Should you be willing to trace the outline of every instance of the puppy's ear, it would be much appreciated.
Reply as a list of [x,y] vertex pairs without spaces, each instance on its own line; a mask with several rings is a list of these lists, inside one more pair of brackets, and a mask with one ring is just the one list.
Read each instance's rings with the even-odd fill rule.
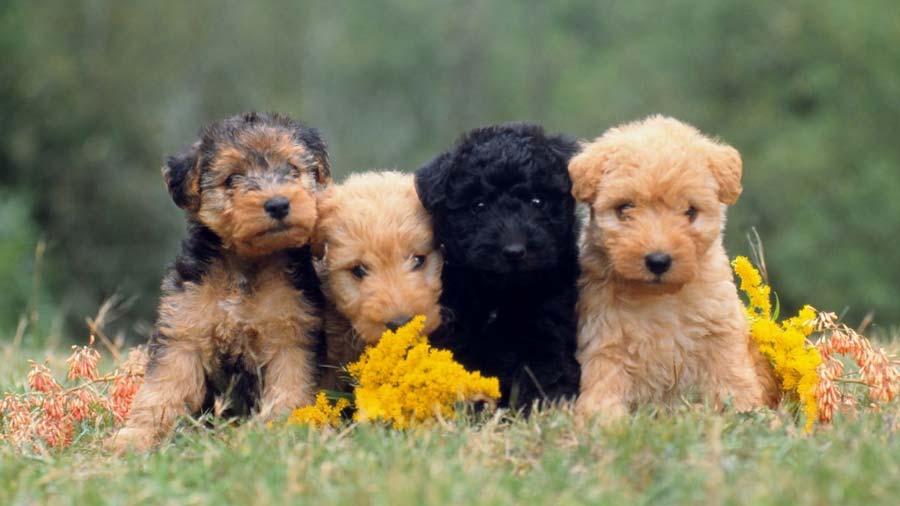
[[330,164],[327,149],[327,145],[320,133],[317,129],[305,127],[297,122],[294,126],[293,137],[304,145],[310,152],[314,161],[317,166],[317,181],[320,185],[325,186],[331,182],[331,177]]
[[315,228],[310,242],[312,254],[316,257],[321,259],[326,255],[327,236],[327,232],[326,228],[328,219],[333,212],[335,204],[333,187],[328,187],[317,194],[316,198],[317,208],[317,218]]
[[581,151],[570,160],[568,167],[569,174],[573,185],[572,192],[577,201],[589,203],[596,199],[598,187],[612,148],[601,140],[592,143],[584,144]]
[[579,143],[574,139],[564,135],[547,136],[548,145],[553,154],[565,165],[569,163],[570,159],[579,151]]
[[199,182],[200,178],[199,157],[200,142],[198,142],[182,153],[168,157],[162,169],[162,175],[171,196],[176,205],[192,213],[196,212],[200,206],[200,193]]
[[742,175],[742,161],[739,152],[731,146],[715,143],[710,151],[709,160],[710,168],[718,185],[718,197],[721,202],[728,205],[732,205],[736,203],[742,191],[741,179]]
[[415,187],[419,198],[426,210],[430,213],[442,207],[445,201],[446,195],[446,187],[449,174],[451,157],[449,153],[444,153],[425,165],[418,169],[415,175]]

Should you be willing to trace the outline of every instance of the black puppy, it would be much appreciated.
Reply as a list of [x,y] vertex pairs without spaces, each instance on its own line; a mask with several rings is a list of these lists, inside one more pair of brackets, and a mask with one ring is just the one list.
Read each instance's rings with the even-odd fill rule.
[[442,275],[442,326],[430,337],[435,346],[450,349],[465,367],[500,379],[503,406],[530,408],[535,399],[574,398],[578,392],[580,369],[575,359],[577,280],[578,274],[575,206],[567,166],[569,158],[578,150],[576,143],[564,137],[546,135],[538,125],[506,124],[479,128],[464,135],[453,148],[417,170],[416,186],[420,199],[433,218],[435,238],[444,251],[446,263]]

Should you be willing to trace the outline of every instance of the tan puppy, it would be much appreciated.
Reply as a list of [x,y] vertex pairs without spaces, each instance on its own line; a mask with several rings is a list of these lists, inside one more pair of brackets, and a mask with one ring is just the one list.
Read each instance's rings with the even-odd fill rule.
[[324,256],[319,272],[329,304],[326,314],[326,332],[327,354],[323,372],[322,388],[342,390],[349,386],[341,379],[339,368],[357,359],[365,345],[376,343],[386,329],[395,330],[417,315],[426,315],[426,333],[435,330],[441,321],[438,300],[441,289],[442,256],[434,246],[431,222],[416,193],[412,175],[395,172],[371,172],[352,175],[344,183],[325,190],[319,201],[319,217],[315,242],[319,254]]
[[741,157],[735,149],[705,137],[694,128],[671,118],[656,116],[614,128],[584,147],[582,152],[571,160],[569,168],[575,197],[591,206],[590,222],[585,231],[582,244],[577,357],[582,367],[580,394],[576,407],[582,417],[599,413],[604,420],[616,419],[643,402],[670,404],[687,390],[696,390],[719,407],[729,397],[737,409],[744,410],[776,402],[778,393],[770,367],[749,340],[748,324],[722,241],[726,206],[735,203],[741,192]]

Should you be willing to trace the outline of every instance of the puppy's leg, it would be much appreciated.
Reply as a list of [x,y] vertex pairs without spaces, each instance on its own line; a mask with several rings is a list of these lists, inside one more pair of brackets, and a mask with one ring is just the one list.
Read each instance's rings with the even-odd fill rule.
[[298,345],[270,348],[271,358],[265,368],[263,379],[263,391],[260,405],[259,418],[268,420],[285,412],[314,402],[316,378],[315,353],[299,346]]
[[351,386],[342,367],[359,359],[365,344],[355,334],[348,320],[347,320],[332,308],[326,313],[325,324],[325,334],[326,350],[324,363],[319,364],[320,374],[319,389],[350,392]]
[[151,360],[145,381],[136,395],[124,427],[113,436],[109,443],[114,450],[120,451],[130,447],[139,450],[146,450],[170,430],[176,417],[196,412],[201,406],[205,393],[205,378],[201,353],[186,343],[168,341]]
[[731,398],[735,409],[739,411],[748,411],[766,405],[763,386],[747,347],[745,337],[735,335],[722,339],[723,345],[711,347],[708,359],[710,392],[717,407],[721,408],[726,398]]
[[592,416],[598,415],[602,423],[609,423],[627,415],[629,411],[628,401],[632,387],[632,379],[618,364],[602,356],[595,356],[582,363],[581,390],[575,406],[576,417],[579,423],[583,423]]

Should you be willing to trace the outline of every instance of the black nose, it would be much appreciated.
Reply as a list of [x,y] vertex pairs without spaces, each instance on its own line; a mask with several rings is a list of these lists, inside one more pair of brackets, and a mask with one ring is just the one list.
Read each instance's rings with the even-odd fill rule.
[[290,207],[290,201],[286,198],[281,196],[277,196],[271,198],[264,203],[263,207],[268,215],[277,220],[281,220],[289,213]]
[[655,252],[645,256],[645,263],[648,270],[658,276],[663,274],[670,269],[672,262],[672,258],[670,255],[660,252]]
[[523,243],[512,243],[504,246],[503,251],[504,255],[510,260],[519,260],[525,255],[526,249]]
[[401,316],[396,318],[395,318],[385,324],[388,329],[392,331],[395,331],[412,320],[412,317],[408,316]]

